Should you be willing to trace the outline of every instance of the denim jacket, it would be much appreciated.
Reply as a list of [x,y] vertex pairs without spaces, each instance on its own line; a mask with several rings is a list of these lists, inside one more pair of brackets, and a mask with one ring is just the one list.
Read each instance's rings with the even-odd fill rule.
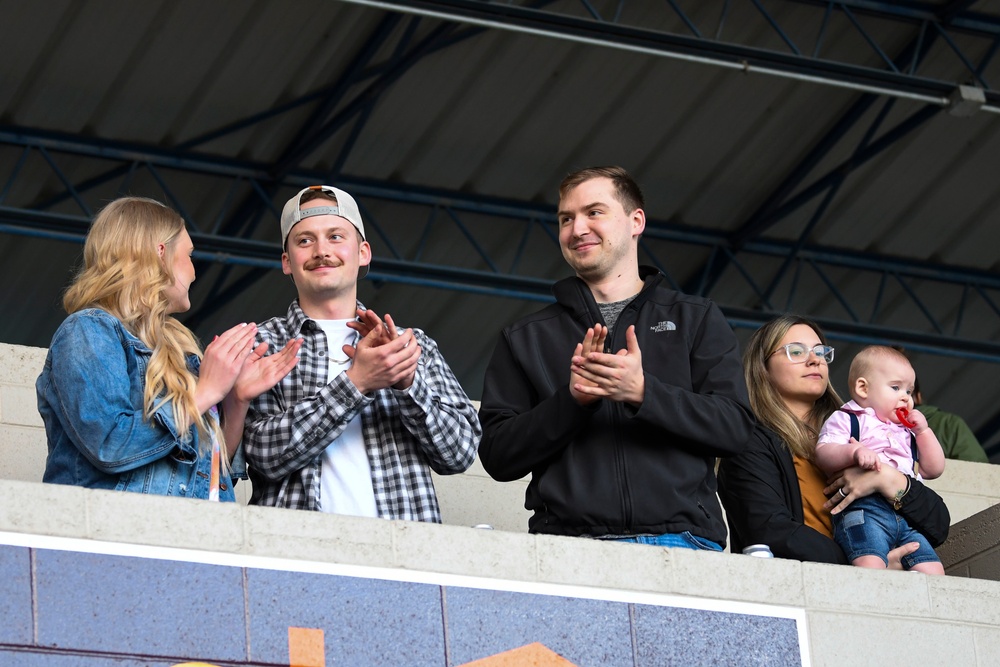
[[[179,433],[169,404],[161,405],[148,421],[145,416],[143,402],[147,366],[153,353],[143,342],[127,331],[119,320],[101,309],[87,309],[71,314],[55,332],[42,372],[36,383],[38,406],[47,433],[48,453],[43,481],[95,488],[173,496],[208,498],[211,472],[211,446],[199,443],[199,435],[194,425],[185,433]],[[234,501],[233,480],[223,473],[220,480],[220,501]],[[197,356],[188,358],[189,366],[196,375],[200,366]],[[233,475],[242,474],[242,462],[233,461]]]

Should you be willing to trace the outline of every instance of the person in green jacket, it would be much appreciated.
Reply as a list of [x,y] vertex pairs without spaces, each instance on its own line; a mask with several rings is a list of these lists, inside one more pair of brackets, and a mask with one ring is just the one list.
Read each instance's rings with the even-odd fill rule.
[[914,382],[914,403],[916,408],[927,418],[928,425],[937,436],[947,459],[952,459],[988,463],[988,457],[969,426],[959,415],[941,410],[935,406],[924,404],[920,388],[919,377]]

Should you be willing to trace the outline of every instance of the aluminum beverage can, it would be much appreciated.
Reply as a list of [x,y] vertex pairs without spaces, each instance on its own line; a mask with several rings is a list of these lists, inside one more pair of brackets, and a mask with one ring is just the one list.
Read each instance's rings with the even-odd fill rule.
[[744,548],[742,554],[760,558],[775,558],[768,545],[762,544],[756,544],[754,545],[750,545]]

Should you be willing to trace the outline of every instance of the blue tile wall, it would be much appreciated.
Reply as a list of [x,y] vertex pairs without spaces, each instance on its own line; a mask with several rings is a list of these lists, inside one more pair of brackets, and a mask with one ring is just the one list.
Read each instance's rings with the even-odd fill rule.
[[58,551],[35,550],[38,616],[38,641],[41,646],[160,656],[198,656],[198,660],[245,660],[247,655],[242,569],[234,567],[223,567],[192,563]]
[[443,624],[440,586],[337,576],[322,576],[299,573],[248,569],[251,648],[251,658],[257,661],[288,664],[288,627],[318,628],[323,630],[327,665],[350,665],[354,667],[397,665],[443,667],[445,663]]
[[102,657],[92,655],[82,656],[78,654],[54,653],[48,652],[14,651],[0,650],[0,666],[5,667],[172,667],[179,662],[174,660],[162,661],[149,659]]
[[[248,666],[288,664],[288,627],[323,629],[326,665],[452,667],[538,642],[579,666],[659,667],[663,665],[796,665],[801,663],[796,620],[790,619],[556,596],[237,567],[5,546],[0,545],[0,667],[168,667],[188,661]],[[34,557],[34,617],[32,595],[32,553]]]
[[0,643],[9,644],[30,644],[32,640],[31,575],[30,564],[30,554],[28,549],[20,547],[0,546],[0,620]]
[[634,667],[627,604],[604,601],[453,587],[448,587],[445,593],[449,648],[452,665],[458,665],[538,642],[577,665],[584,666]]
[[721,665],[734,666],[745,665],[759,667],[771,666],[782,667],[801,664],[796,620],[651,605],[634,605],[637,654],[636,667],[656,667],[672,664],[716,666]]

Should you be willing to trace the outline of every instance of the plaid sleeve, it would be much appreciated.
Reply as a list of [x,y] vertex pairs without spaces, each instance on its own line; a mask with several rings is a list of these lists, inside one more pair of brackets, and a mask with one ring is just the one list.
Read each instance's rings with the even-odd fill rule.
[[413,384],[406,391],[393,390],[399,406],[402,426],[415,440],[433,470],[439,474],[455,474],[467,470],[474,461],[482,433],[477,412],[440,352],[434,340],[418,329],[413,330],[422,351]]
[[[314,463],[329,444],[372,399],[361,394],[343,374],[325,384],[327,356],[314,353],[318,337],[306,335],[304,340],[299,363],[280,383],[251,402],[244,429],[244,444],[248,463],[256,473],[270,481],[278,481]],[[267,331],[262,327],[258,335],[261,340],[269,343],[269,351],[281,350],[289,338],[280,331]]]

